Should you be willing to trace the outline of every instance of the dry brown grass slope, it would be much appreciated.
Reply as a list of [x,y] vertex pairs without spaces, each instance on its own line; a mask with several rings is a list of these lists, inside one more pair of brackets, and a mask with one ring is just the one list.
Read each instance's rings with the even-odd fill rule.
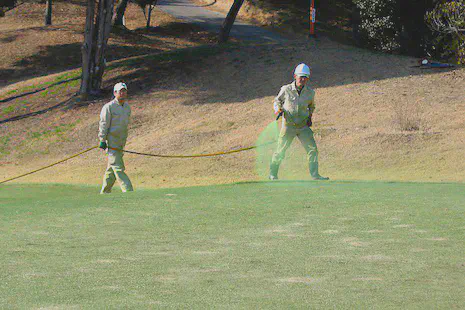
[[[216,55],[187,61],[156,60],[132,67],[122,66],[108,72],[105,85],[108,89],[115,80],[127,80],[132,94],[133,119],[127,149],[145,152],[168,154],[205,153],[253,145],[260,133],[273,119],[271,102],[281,85],[290,81],[293,66],[300,62],[310,63],[313,68],[312,84],[317,89],[317,109],[314,128],[319,146],[322,173],[338,180],[465,181],[463,153],[464,148],[465,70],[445,71],[429,71],[410,67],[417,61],[411,58],[379,54],[322,39],[318,42],[294,42],[287,46],[265,45],[226,50]],[[99,110],[110,97],[88,103],[59,108],[37,116],[1,124],[0,167],[2,178],[11,177],[62,158],[95,144]],[[229,156],[199,159],[159,159],[126,155],[127,170],[137,187],[164,187],[222,183],[260,179],[255,172],[255,151],[250,151]],[[20,182],[60,182],[98,184],[105,166],[104,153],[94,151],[76,159],[26,178]],[[27,111],[51,106],[77,90],[78,85],[68,84],[51,90],[46,96],[42,92],[0,104],[2,119]],[[0,99],[6,98],[9,90],[57,78],[49,76],[10,85],[0,90]],[[403,114],[417,117],[418,130],[404,131],[397,124]],[[189,41],[198,31],[184,28],[188,32],[183,39],[165,49],[199,45],[201,41]],[[172,23],[167,16],[165,21],[160,19],[157,40],[165,43],[174,39],[165,33]],[[135,36],[149,34],[128,34],[127,42]],[[296,177],[305,177],[305,165],[301,174]],[[143,17],[137,15],[142,25]]]

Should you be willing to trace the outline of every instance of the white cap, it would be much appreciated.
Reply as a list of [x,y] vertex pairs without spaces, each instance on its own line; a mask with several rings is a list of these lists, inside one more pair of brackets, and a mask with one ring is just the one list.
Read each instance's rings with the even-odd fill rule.
[[127,91],[127,85],[124,83],[120,82],[116,84],[115,84],[114,88],[114,92],[118,92],[122,89],[126,89]]
[[310,77],[311,74],[309,66],[303,63],[300,63],[295,69],[294,74],[297,76],[303,76]]

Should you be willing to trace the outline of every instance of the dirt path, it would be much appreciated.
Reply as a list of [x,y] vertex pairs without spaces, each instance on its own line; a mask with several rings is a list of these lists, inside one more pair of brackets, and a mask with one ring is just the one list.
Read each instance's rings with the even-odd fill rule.
[[[167,13],[185,21],[204,27],[210,31],[218,33],[226,15],[209,10],[195,4],[188,0],[162,0],[157,6],[162,10]],[[277,34],[256,26],[237,20],[236,21],[231,31],[231,36],[245,40],[263,43],[264,42],[282,42],[288,40]]]

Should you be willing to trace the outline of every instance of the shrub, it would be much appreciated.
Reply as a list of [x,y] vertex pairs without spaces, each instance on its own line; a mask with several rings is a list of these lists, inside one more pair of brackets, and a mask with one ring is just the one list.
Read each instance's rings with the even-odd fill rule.
[[454,58],[460,64],[465,64],[465,0],[454,0],[440,3],[432,10],[426,14],[425,19],[429,27],[433,30],[436,35],[433,41],[434,52],[438,54],[443,58]]
[[426,42],[431,33],[425,22],[424,17],[427,11],[432,9],[438,0],[353,0],[360,14],[360,22],[361,38],[367,46],[378,50],[390,52],[397,52],[412,55],[419,57],[423,57],[427,46]]
[[16,0],[0,0],[0,8],[2,7],[6,7],[11,8],[15,7],[16,3]]
[[413,103],[399,102],[394,104],[393,108],[394,112],[393,119],[394,122],[401,131],[418,131],[426,126],[425,126],[422,116],[422,111],[419,102]]
[[399,40],[399,34],[398,23],[396,19],[396,0],[354,0],[355,3],[360,13],[360,28],[365,44],[375,49],[383,51],[392,51],[400,47]]

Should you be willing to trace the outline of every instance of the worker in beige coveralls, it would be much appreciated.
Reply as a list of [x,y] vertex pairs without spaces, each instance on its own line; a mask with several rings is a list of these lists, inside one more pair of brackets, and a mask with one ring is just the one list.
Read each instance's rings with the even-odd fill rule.
[[99,131],[98,137],[100,142],[99,147],[104,150],[107,150],[108,158],[108,165],[104,177],[101,194],[110,193],[117,178],[120,185],[122,192],[133,191],[133,187],[129,178],[126,174],[123,159],[123,152],[121,151],[125,146],[128,134],[128,126],[131,113],[131,109],[126,101],[127,97],[127,87],[125,83],[117,83],[114,87],[114,94],[115,98],[110,102],[104,105],[100,114]]
[[312,116],[315,109],[315,104],[314,99],[315,95],[315,91],[307,85],[311,74],[310,69],[307,65],[302,63],[297,66],[294,72],[294,81],[290,84],[283,86],[274,101],[274,109],[276,114],[283,115],[283,119],[282,128],[279,135],[277,148],[271,160],[269,180],[277,180],[279,167],[285,156],[286,151],[289,147],[295,137],[298,137],[307,152],[307,158],[311,177],[315,180],[328,180],[329,178],[320,176],[318,169],[318,152],[313,132],[310,127],[312,126]]

